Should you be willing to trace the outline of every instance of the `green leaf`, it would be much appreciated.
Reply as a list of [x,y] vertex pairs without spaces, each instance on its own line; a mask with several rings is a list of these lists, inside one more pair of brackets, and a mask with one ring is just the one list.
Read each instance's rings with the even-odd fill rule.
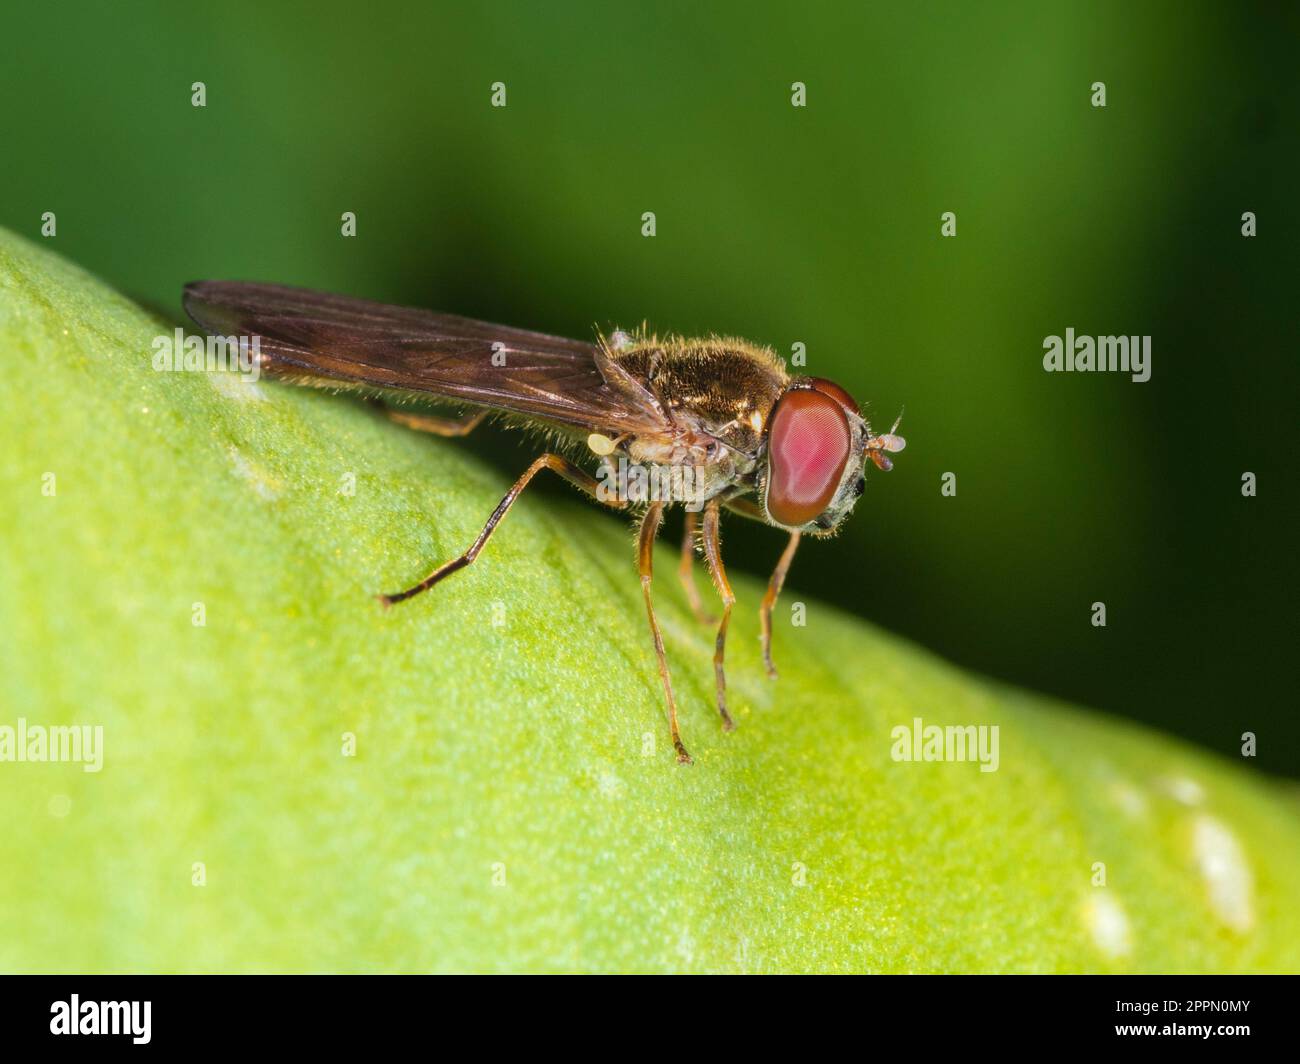
[[[1300,821],[1272,782],[1155,734],[971,677],[919,648],[812,601],[803,627],[791,625],[798,563],[776,615],[777,683],[763,677],[755,634],[762,580],[739,576],[728,666],[738,730],[724,735],[712,707],[712,632],[694,623],[674,576],[675,552],[662,548],[656,591],[694,767],[674,763],[627,529],[621,519],[558,493],[527,494],[474,567],[432,593],[385,613],[371,595],[409,583],[472,540],[509,478],[475,458],[473,443],[411,434],[347,397],[151,367],[152,340],[173,330],[44,249],[0,233],[0,339],[8,360],[0,408],[5,430],[0,577],[0,724],[103,726],[103,770],[67,763],[0,763],[2,970],[1258,971],[1300,968]],[[894,728],[996,725],[999,763],[894,761]]]

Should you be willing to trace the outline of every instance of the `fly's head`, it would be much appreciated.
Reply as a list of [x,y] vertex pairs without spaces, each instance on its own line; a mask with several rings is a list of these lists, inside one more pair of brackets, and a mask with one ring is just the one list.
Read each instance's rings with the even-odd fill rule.
[[874,435],[852,397],[840,386],[821,378],[799,378],[791,382],[774,404],[766,425],[764,458],[760,463],[756,488],[767,521],[779,527],[825,536],[833,533],[850,512],[865,487],[865,468],[868,461],[883,471],[893,467],[888,455],[904,450],[905,440],[896,434],[897,420],[888,434]]

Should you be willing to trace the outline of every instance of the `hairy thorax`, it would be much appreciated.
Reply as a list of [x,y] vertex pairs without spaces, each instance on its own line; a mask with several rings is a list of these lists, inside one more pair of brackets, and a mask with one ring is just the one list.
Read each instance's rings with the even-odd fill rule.
[[654,395],[675,427],[673,440],[632,440],[628,449],[633,460],[669,463],[685,461],[717,462],[733,466],[736,473],[748,473],[759,460],[766,421],[789,379],[782,363],[772,351],[740,340],[713,338],[703,340],[640,338],[612,351],[615,360]]

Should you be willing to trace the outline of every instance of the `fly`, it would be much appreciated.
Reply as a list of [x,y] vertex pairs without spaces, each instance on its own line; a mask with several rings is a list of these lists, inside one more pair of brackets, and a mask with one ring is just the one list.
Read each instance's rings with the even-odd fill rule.
[[727,708],[724,662],[726,637],[734,599],[722,561],[719,528],[723,509],[764,522],[790,533],[760,608],[761,643],[767,675],[776,677],[771,655],[771,614],[802,535],[829,536],[847,518],[864,487],[866,462],[887,471],[906,441],[895,430],[876,435],[847,391],[824,378],[789,376],[781,360],[767,348],[728,338],[686,339],[616,331],[588,343],[444,314],[270,284],[205,281],[186,286],[184,308],[209,333],[259,340],[260,372],[295,383],[454,403],[469,409],[461,417],[439,417],[384,408],[388,417],[411,428],[443,436],[465,436],[491,412],[560,432],[598,460],[596,477],[557,452],[540,455],[505,494],[470,547],[409,588],[378,596],[387,607],[414,597],[474,561],[518,497],[536,474],[549,468],[607,506],[639,512],[638,568],[677,760],[692,762],[679,734],[676,700],[651,594],[653,547],[667,505],[685,505],[687,521],[678,571],[694,614],[709,624],[691,572],[697,537],[722,606],[713,653],[717,707],[725,730],[734,726]]

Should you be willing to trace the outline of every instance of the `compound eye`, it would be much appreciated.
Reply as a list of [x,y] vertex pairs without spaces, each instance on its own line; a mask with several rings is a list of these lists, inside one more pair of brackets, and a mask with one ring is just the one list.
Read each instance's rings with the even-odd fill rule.
[[788,390],[778,401],[770,424],[766,510],[775,522],[786,527],[798,527],[809,523],[826,510],[837,490],[851,450],[851,432],[840,400],[814,388]]
[[809,378],[807,382],[812,388],[835,399],[848,411],[856,415],[860,414],[860,409],[857,403],[847,391],[838,384],[823,378]]

